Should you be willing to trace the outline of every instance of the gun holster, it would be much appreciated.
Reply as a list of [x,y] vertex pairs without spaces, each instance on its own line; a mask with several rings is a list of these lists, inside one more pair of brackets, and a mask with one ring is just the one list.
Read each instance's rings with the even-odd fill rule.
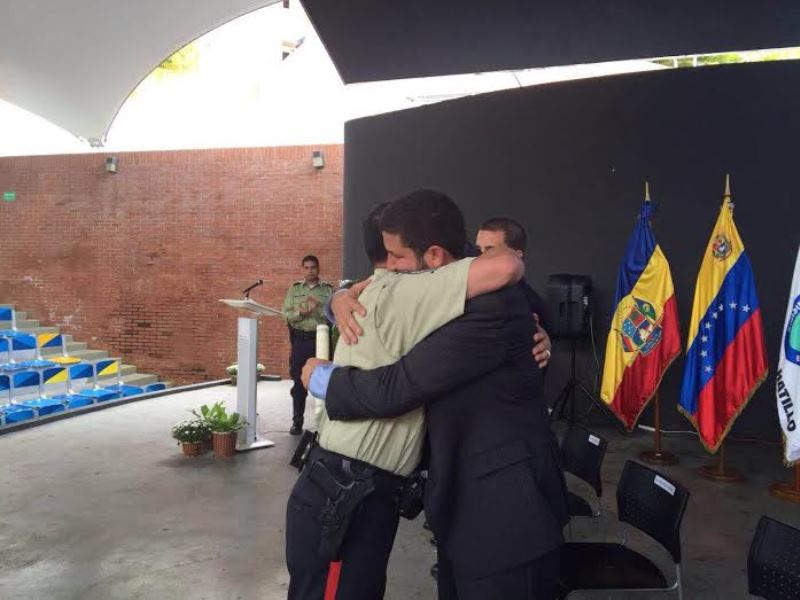
[[366,496],[373,492],[375,488],[374,483],[371,479],[354,479],[346,483],[339,482],[322,462],[318,460],[309,465],[307,470],[309,479],[321,489],[327,497],[326,503],[321,513],[321,536],[319,553],[328,562],[336,560],[353,514]]
[[317,432],[305,430],[302,435],[295,451],[289,463],[292,466],[296,467],[301,472],[308,459],[311,450],[317,445]]

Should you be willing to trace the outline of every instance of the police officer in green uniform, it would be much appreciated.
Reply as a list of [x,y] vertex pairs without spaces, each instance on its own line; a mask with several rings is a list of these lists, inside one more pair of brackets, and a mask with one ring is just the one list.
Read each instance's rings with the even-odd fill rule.
[[293,421],[289,434],[296,435],[302,433],[306,397],[308,393],[301,380],[301,370],[307,359],[315,356],[316,328],[318,324],[328,324],[323,314],[323,308],[330,298],[334,287],[319,279],[319,259],[313,255],[306,255],[301,262],[305,278],[296,282],[288,289],[283,306],[283,312],[288,324],[291,345],[290,364],[290,375],[294,383],[290,391],[293,401]]
[[[323,404],[317,408],[318,444],[308,452],[305,466],[293,489],[287,506],[286,553],[290,575],[289,600],[322,600],[326,589],[342,600],[378,600],[384,596],[386,568],[398,525],[404,487],[421,458],[425,436],[424,412],[422,408],[394,418],[330,421]],[[522,277],[522,262],[510,252],[448,262],[446,257],[462,257],[466,240],[461,212],[451,200],[437,193],[425,211],[416,211],[420,233],[431,247],[421,263],[427,270],[414,274],[390,273],[385,267],[389,258],[383,244],[380,222],[386,204],[374,208],[364,225],[365,248],[376,271],[359,298],[366,310],[366,317],[357,317],[363,334],[355,345],[337,344],[335,363],[368,368],[392,363],[436,329],[463,314],[466,299],[506,286]]]

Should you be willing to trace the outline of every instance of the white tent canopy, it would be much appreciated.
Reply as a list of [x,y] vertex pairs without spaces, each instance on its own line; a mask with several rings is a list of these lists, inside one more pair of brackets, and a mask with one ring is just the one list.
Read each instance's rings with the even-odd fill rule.
[[97,145],[102,143],[118,110],[138,83],[171,54],[201,35],[235,18],[262,7],[274,4],[279,0],[26,0],[0,0],[0,98],[36,114]]

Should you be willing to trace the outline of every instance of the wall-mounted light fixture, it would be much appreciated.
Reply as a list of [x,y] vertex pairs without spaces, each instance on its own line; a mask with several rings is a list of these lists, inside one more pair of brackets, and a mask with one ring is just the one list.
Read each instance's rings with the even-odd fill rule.
[[325,164],[324,153],[320,150],[313,150],[312,153],[312,164],[314,168],[319,169],[324,168]]
[[118,158],[116,157],[110,156],[105,158],[105,170],[109,173],[113,174],[117,173],[118,167]]

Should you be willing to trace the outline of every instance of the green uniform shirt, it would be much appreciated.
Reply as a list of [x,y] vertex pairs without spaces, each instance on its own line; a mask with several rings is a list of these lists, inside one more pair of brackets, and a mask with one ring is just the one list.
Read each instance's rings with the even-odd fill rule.
[[[355,316],[365,333],[355,345],[337,344],[333,362],[339,365],[370,369],[394,363],[434,330],[463,314],[469,265],[473,259],[469,258],[452,263],[436,270],[419,273],[394,273],[381,269],[376,269],[372,282],[362,293],[359,299],[368,312],[366,317]],[[382,469],[408,476],[420,461],[425,435],[424,409],[420,408],[399,417],[390,419],[369,419],[354,421],[329,421],[323,402],[317,408],[319,443],[325,449],[369,463]]]
[[[323,313],[323,309],[333,293],[333,288],[330,284],[320,281],[311,286],[302,280],[295,283],[288,289],[283,306],[283,313],[289,325],[294,328],[303,331],[315,331],[318,324],[327,324],[327,320]],[[317,304],[312,313],[306,316],[301,316],[299,310],[307,308],[309,296],[317,300]]]

